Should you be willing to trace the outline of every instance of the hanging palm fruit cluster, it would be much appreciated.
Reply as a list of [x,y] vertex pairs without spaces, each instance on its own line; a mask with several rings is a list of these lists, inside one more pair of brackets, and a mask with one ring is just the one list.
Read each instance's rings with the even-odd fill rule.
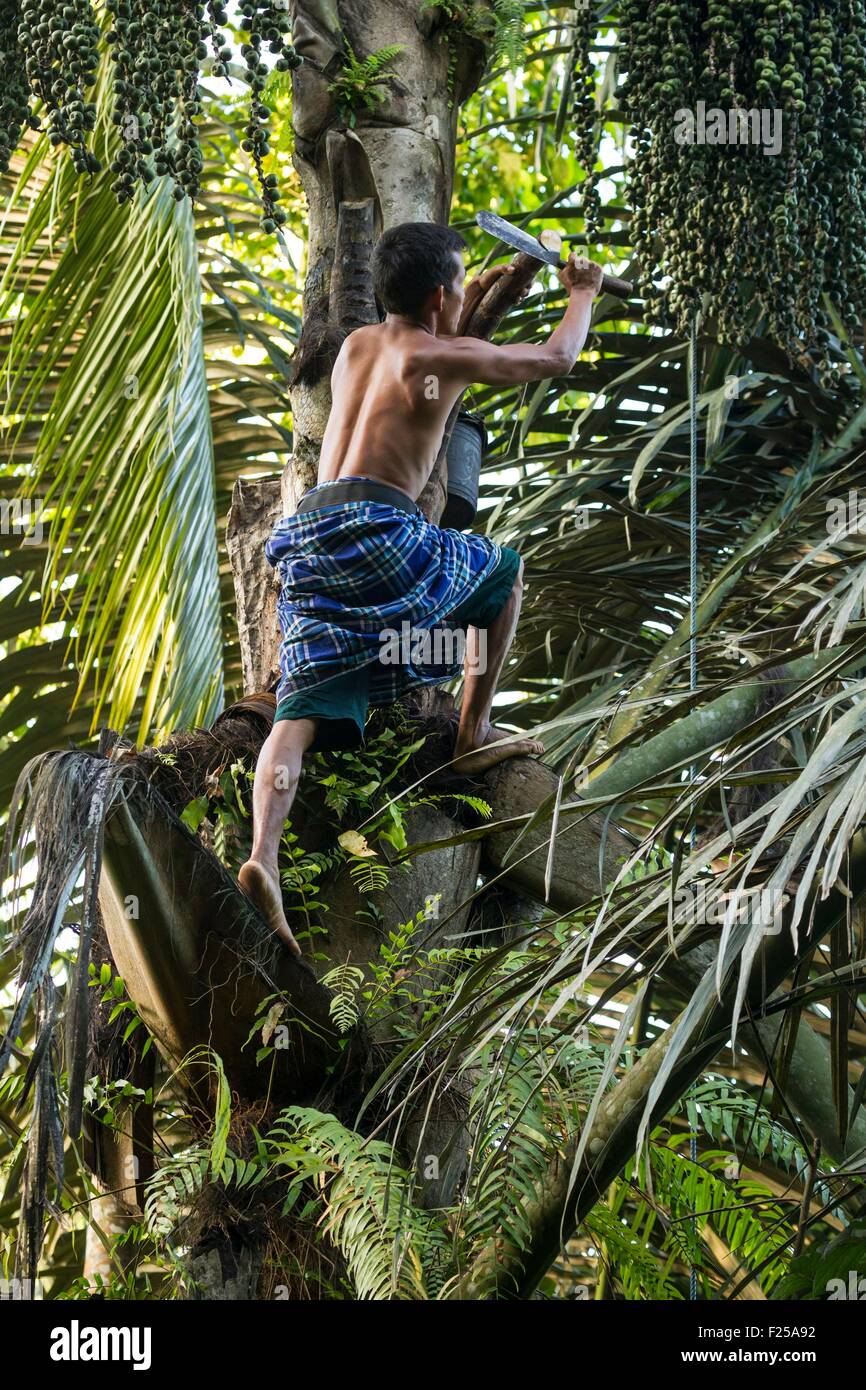
[[[684,332],[696,303],[711,315],[720,339],[741,347],[757,328],[799,361],[816,360],[827,375],[825,294],[849,331],[860,327],[866,304],[866,13],[863,0],[622,0],[618,11],[621,68],[625,75],[619,91],[633,141],[628,202],[633,211],[632,240],[642,271],[641,291],[658,317]],[[579,67],[589,65],[589,39],[575,56]]]
[[0,0],[0,172],[8,169],[12,154],[19,144],[25,128],[38,129],[39,123],[29,110],[30,92],[23,50],[19,46],[18,37],[21,8],[17,0]]
[[[204,162],[196,129],[203,110],[199,84],[203,66],[215,77],[229,77],[234,54],[223,31],[230,21],[227,0],[105,0],[111,26],[105,36],[113,61],[113,105],[110,114],[119,136],[111,167],[114,193],[120,203],[131,202],[137,188],[163,175],[171,178],[178,201],[198,194]],[[100,164],[86,142],[96,122],[96,105],[86,98],[96,79],[99,31],[91,0],[0,0],[0,170],[4,170],[26,124],[40,128],[29,104],[35,96],[44,112],[51,142],[70,146],[76,169],[83,174],[97,171]],[[272,67],[284,73],[301,63],[288,38],[290,27],[287,0],[241,0],[232,18],[242,32],[241,58],[250,103],[243,147],[251,155],[260,187],[264,230],[274,232],[286,222],[276,176],[264,168],[270,149],[269,122],[271,113],[262,96]]]
[[17,40],[25,60],[25,69],[30,89],[41,102],[46,114],[50,143],[69,145],[75,169],[80,173],[95,173],[101,165],[87,147],[87,140],[96,123],[96,104],[87,100],[86,91],[94,84],[98,59],[97,47],[99,32],[89,0],[21,0]]
[[269,233],[285,223],[286,215],[278,206],[280,196],[276,175],[264,173],[263,161],[270,152],[269,129],[270,108],[262,101],[269,70],[262,56],[263,45],[267,42],[271,54],[277,55],[275,66],[280,72],[299,66],[301,60],[286,39],[290,26],[285,4],[247,0],[240,0],[240,23],[248,38],[241,49],[247,72],[247,79],[251,93],[250,111],[243,148],[251,155],[256,171],[262,198],[263,214],[262,227]]
[[588,243],[597,241],[601,232],[601,201],[597,187],[598,142],[600,133],[599,114],[597,109],[595,72],[591,57],[591,48],[596,38],[597,24],[593,8],[585,4],[574,12],[574,50],[576,57],[572,81],[572,109],[575,133],[574,152],[584,172],[580,193],[586,234]]

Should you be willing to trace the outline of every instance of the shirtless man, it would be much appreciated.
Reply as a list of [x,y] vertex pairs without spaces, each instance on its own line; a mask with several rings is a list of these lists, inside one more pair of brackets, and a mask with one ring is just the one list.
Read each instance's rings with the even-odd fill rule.
[[288,948],[301,954],[284,915],[278,872],[278,846],[294,798],[305,751],[351,747],[361,742],[368,705],[390,703],[413,685],[446,680],[454,671],[431,665],[421,670],[415,657],[397,666],[384,664],[383,635],[406,622],[425,635],[448,623],[466,633],[463,695],[453,761],[457,771],[478,774],[506,758],[544,752],[536,740],[504,735],[489,722],[496,684],[515,632],[521,601],[523,564],[517,552],[483,537],[431,526],[415,505],[433,469],[451,407],[472,382],[501,387],[568,374],[584,344],[603,271],[595,263],[572,256],[558,275],[570,296],[561,322],[545,343],[497,345],[459,333],[483,295],[510,266],[494,267],[464,286],[463,238],[451,228],[413,222],[387,230],[376,245],[373,265],[376,294],[387,315],[384,322],[355,330],[343,344],[332,373],[332,408],[322,444],[317,486],[305,495],[295,516],[278,521],[265,552],[283,581],[278,613],[283,634],[275,722],[258,758],[253,795],[253,847],[238,881]]

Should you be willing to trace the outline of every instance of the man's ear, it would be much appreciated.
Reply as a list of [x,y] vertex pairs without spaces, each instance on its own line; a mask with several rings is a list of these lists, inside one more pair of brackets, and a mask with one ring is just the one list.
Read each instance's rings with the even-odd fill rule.
[[431,307],[433,312],[438,314],[442,312],[444,307],[445,289],[443,285],[438,286],[431,299]]

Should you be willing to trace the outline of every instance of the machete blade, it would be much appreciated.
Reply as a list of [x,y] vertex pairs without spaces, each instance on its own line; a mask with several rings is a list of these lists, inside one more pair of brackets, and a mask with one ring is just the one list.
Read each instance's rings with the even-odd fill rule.
[[476,222],[484,231],[496,237],[511,247],[548,264],[560,267],[563,263],[558,252],[548,249],[536,238],[504,219],[489,212],[483,211],[476,214]]

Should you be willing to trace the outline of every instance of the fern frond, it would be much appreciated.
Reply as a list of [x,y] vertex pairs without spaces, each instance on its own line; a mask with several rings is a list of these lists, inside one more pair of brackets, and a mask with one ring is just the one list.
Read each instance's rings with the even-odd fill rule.
[[357,1024],[360,1014],[360,1001],[359,992],[364,979],[364,971],[359,967],[344,963],[327,972],[321,979],[321,984],[332,991],[335,997],[331,1000],[329,1012],[340,1033],[348,1033]]
[[493,0],[494,31],[492,60],[503,58],[512,66],[518,66],[524,54],[524,7],[523,0]]
[[511,1046],[504,1056],[488,1047],[480,1056],[483,1074],[470,1101],[470,1129],[474,1134],[474,1158],[466,1199],[465,1238],[476,1249],[505,1230],[520,1248],[527,1244],[532,1233],[525,1206],[535,1198],[538,1186],[544,1178],[556,1147],[546,1125],[543,1085],[545,1072],[545,1057],[536,1050]]
[[325,1208],[325,1229],[344,1257],[359,1300],[423,1300],[429,1297],[425,1279],[425,1265],[441,1263],[432,1257],[442,1250],[447,1238],[433,1214],[419,1210],[412,1204],[412,1177],[396,1163],[392,1148],[384,1142],[368,1139],[342,1125],[334,1116],[295,1105],[283,1111],[265,1140],[275,1159],[302,1179],[314,1171]]
[[732,1149],[742,1148],[741,1159],[749,1150],[761,1159],[769,1158],[778,1166],[786,1169],[799,1168],[809,1159],[807,1153],[792,1135],[760,1106],[753,1097],[726,1078],[711,1078],[694,1086],[682,1099],[677,1109],[686,1110],[691,1129],[704,1132],[717,1143],[729,1142]]
[[784,1235],[786,1228],[796,1217],[796,1208],[779,1204],[768,1189],[754,1180],[727,1179],[718,1175],[730,1167],[731,1156],[728,1151],[702,1152],[697,1165],[673,1146],[682,1143],[682,1136],[674,1136],[666,1144],[656,1143],[650,1148],[655,1201],[665,1207],[673,1219],[667,1240],[674,1239],[694,1267],[704,1264],[699,1232],[706,1224],[707,1217],[698,1217],[697,1232],[693,1234],[692,1213],[712,1213],[712,1227],[722,1237],[735,1259],[746,1268],[760,1268],[760,1283],[766,1293],[783,1277],[787,1264]]
[[[616,1197],[611,1206],[602,1201],[595,1206],[585,1224],[585,1231],[596,1248],[605,1250],[608,1266],[616,1271],[616,1277],[626,1298],[631,1301],[677,1301],[683,1298],[682,1288],[672,1276],[678,1253],[675,1247],[666,1253],[652,1240],[656,1214],[647,1212],[640,1203],[627,1221],[622,1214],[623,1198],[630,1191],[625,1181],[617,1185]],[[663,1229],[658,1240],[664,1241]]]
[[385,92],[385,80],[390,74],[389,69],[396,58],[403,50],[402,45],[387,45],[361,60],[357,57],[349,43],[345,40],[345,52],[341,71],[330,85],[329,90],[344,111],[352,112],[361,106],[371,111],[383,100]]
[[387,865],[370,859],[360,859],[350,863],[350,875],[353,883],[360,894],[364,895],[384,890],[388,886],[389,878],[389,871]]
[[178,1152],[160,1166],[147,1183],[144,1207],[145,1229],[157,1239],[167,1239],[178,1229],[204,1185],[210,1165],[210,1146],[197,1145]]

